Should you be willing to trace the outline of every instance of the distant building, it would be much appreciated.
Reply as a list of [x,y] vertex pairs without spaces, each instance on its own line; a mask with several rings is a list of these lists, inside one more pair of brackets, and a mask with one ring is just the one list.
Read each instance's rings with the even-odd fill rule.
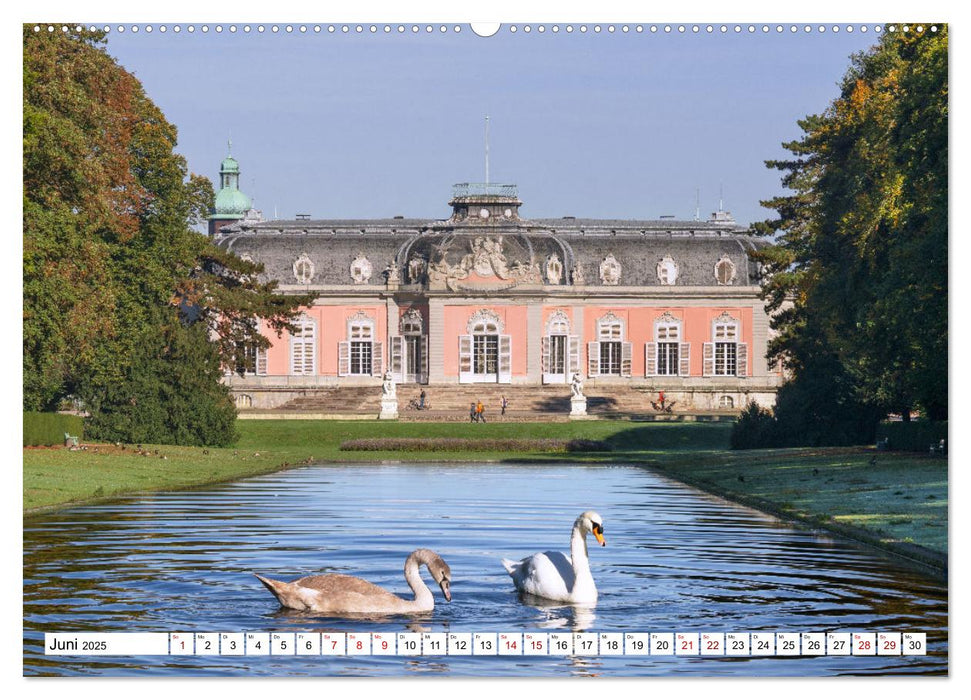
[[250,199],[238,190],[238,164],[229,156],[220,167],[221,186],[209,227],[216,243],[239,255],[264,264],[266,277],[279,281],[281,294],[314,291],[316,302],[301,314],[296,335],[266,334],[273,344],[267,352],[254,353],[243,372],[226,380],[252,407],[275,408],[308,388],[378,384],[389,369],[401,384],[459,384],[568,385],[574,373],[581,372],[588,387],[620,383],[662,391],[683,410],[710,411],[739,410],[750,398],[771,406],[782,377],[765,362],[769,322],[758,294],[758,267],[747,254],[761,243],[723,211],[706,220],[522,219],[516,185],[463,183],[454,186],[447,219],[308,219],[264,221],[250,210]]

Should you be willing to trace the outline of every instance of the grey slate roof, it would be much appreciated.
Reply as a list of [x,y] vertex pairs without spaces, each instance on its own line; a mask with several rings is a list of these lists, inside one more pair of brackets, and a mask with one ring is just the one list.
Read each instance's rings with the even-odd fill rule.
[[[292,265],[303,254],[315,264],[312,285],[354,285],[350,272],[351,264],[359,255],[367,258],[373,269],[370,284],[383,284],[382,272],[393,260],[399,267],[403,284],[410,282],[406,270],[408,260],[417,255],[433,261],[441,255],[439,247],[447,239],[453,240],[445,259],[453,266],[469,253],[475,239],[502,236],[504,253],[509,262],[532,259],[542,265],[555,252],[568,272],[576,265],[581,267],[587,286],[601,286],[600,264],[610,254],[622,265],[621,286],[659,286],[655,265],[665,256],[670,256],[680,268],[676,286],[715,286],[714,266],[724,256],[732,261],[737,271],[733,285],[757,284],[758,266],[747,258],[747,252],[766,243],[743,227],[723,222],[666,219],[646,220],[584,219],[572,218],[455,223],[444,220],[405,218],[364,219],[241,221],[222,228],[215,241],[236,253],[245,254],[265,265],[267,277],[285,284],[296,284]],[[568,284],[569,274],[560,284]]]

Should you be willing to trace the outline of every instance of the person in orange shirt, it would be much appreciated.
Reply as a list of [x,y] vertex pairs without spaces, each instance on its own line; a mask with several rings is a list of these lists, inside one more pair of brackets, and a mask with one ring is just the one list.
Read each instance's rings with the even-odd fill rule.
[[480,399],[476,406],[476,416],[478,421],[485,423],[486,421],[484,415],[484,406]]

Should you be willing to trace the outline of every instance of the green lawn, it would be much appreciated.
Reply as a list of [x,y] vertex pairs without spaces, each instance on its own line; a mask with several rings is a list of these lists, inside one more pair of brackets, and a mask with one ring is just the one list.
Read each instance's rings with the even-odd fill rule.
[[[948,547],[948,477],[947,460],[906,453],[887,453],[861,448],[821,448],[713,452],[704,461],[683,455],[671,454],[659,461],[659,470],[681,481],[693,484],[711,492],[796,520],[841,532],[906,552],[910,543],[946,555]],[[947,558],[933,557],[940,565]]]
[[[233,448],[198,448],[147,445],[140,456],[133,447],[100,446],[74,452],[63,449],[24,449],[24,512],[29,512],[147,491],[186,488],[239,478],[312,462],[340,463],[406,461],[606,462],[647,465],[679,480],[793,520],[843,532],[905,553],[912,544],[940,554],[947,552],[947,461],[923,456],[880,453],[861,448],[844,448],[732,451],[728,449],[730,423],[635,423],[627,421],[585,421],[566,423],[405,423],[374,421],[239,420],[240,442]],[[343,452],[338,448],[343,440],[373,437],[477,437],[497,438],[584,438],[608,442],[612,451],[596,453],[466,452],[405,453],[391,452]]]

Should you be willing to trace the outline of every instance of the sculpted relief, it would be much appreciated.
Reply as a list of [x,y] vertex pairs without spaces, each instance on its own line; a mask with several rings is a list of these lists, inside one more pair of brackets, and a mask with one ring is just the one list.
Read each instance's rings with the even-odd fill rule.
[[600,268],[600,276],[602,284],[607,285],[617,285],[621,277],[621,265],[612,254],[608,254],[601,263]]
[[479,236],[468,241],[469,251],[462,256],[456,265],[450,264],[447,260],[449,251],[456,238],[448,239],[438,246],[434,261],[428,264],[427,273],[430,287],[437,288],[446,287],[454,291],[461,287],[471,286],[461,283],[473,273],[481,277],[495,277],[514,284],[519,283],[542,284],[542,276],[540,265],[533,261],[519,261],[509,262],[504,251],[504,242],[502,236],[494,237]]
[[355,284],[367,284],[372,275],[372,266],[369,260],[363,255],[359,255],[352,263],[350,269],[351,276]]

